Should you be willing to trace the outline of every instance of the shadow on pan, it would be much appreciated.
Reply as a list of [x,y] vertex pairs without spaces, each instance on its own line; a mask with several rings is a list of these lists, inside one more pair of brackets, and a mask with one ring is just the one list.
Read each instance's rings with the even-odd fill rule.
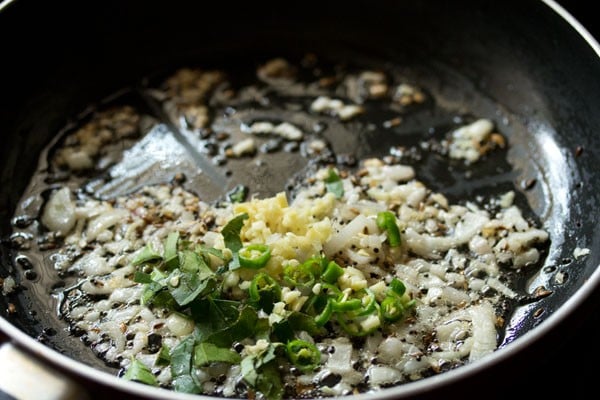
[[[376,132],[353,149],[358,156],[381,155],[392,143],[416,143],[434,127],[450,126],[455,119],[469,114],[490,117],[509,141],[510,151],[498,154],[473,176],[467,176],[459,167],[452,169],[435,157],[427,157],[418,165],[417,176],[430,187],[447,195],[451,200],[503,192],[514,186],[519,191],[518,200],[551,234],[551,243],[543,269],[521,283],[523,292],[530,293],[542,284],[552,290],[552,295],[518,308],[502,341],[506,344],[520,338],[540,324],[534,332],[556,332],[598,283],[598,209],[600,197],[597,155],[600,95],[600,62],[596,53],[569,24],[542,2],[515,2],[503,3],[466,1],[458,3],[385,1],[350,5],[336,1],[323,4],[311,1],[283,6],[277,3],[192,5],[177,1],[159,8],[139,2],[108,2],[89,8],[76,3],[40,4],[21,1],[11,5],[0,16],[0,35],[10,39],[5,47],[0,79],[7,104],[0,109],[0,125],[5,143],[1,150],[0,224],[3,240],[0,276],[14,275],[25,287],[14,296],[0,298],[3,319],[26,334],[82,363],[115,373],[92,355],[78,339],[70,336],[56,316],[49,288],[26,279],[22,266],[12,262],[22,238],[11,236],[15,208],[37,166],[39,153],[66,124],[88,106],[123,88],[138,84],[143,77],[185,65],[250,70],[269,57],[282,56],[297,59],[309,51],[332,61],[358,65],[379,65],[399,69],[431,93],[436,102],[411,115],[414,125],[407,124],[391,138],[378,136]],[[577,247],[593,249],[588,258],[574,259],[573,252]],[[562,285],[552,280],[559,271],[568,277]],[[347,146],[345,139],[333,136],[329,139],[337,146]],[[6,313],[10,301],[18,312]],[[243,182],[243,170],[232,176]],[[513,344],[497,354],[510,354]],[[536,181],[527,191],[521,184]],[[15,340],[31,345],[26,339],[16,336]],[[279,184],[264,191],[280,190]]]

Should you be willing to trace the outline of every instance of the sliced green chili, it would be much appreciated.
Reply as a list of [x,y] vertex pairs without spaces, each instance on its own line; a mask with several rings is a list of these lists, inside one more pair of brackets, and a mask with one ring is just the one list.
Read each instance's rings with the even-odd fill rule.
[[328,192],[330,192],[334,194],[337,199],[342,198],[344,194],[343,180],[339,176],[334,169],[330,169],[327,177],[324,181]]
[[343,294],[337,286],[326,283],[320,283],[321,288],[318,294],[310,296],[308,300],[303,307],[303,312],[315,316],[315,322],[320,326],[324,325],[331,317],[333,310],[333,301],[340,297]]
[[378,212],[376,222],[379,228],[386,231],[388,238],[388,242],[391,247],[398,247],[401,243],[401,239],[399,229],[396,223],[396,217],[392,212],[388,211]]
[[330,261],[327,265],[320,278],[325,282],[332,284],[336,283],[339,277],[343,275],[344,271],[336,262]]
[[240,249],[238,254],[239,258],[240,266],[246,268],[254,269],[258,269],[262,268],[266,265],[269,260],[271,256],[271,250],[269,246],[265,244],[250,244]]
[[337,321],[345,332],[352,336],[365,336],[372,333],[381,326],[381,321],[377,312],[367,316],[355,317],[350,313],[337,313]]
[[335,300],[333,300],[333,310],[336,312],[353,312],[349,315],[357,317],[371,314],[376,310],[377,302],[374,293],[367,289],[362,289],[351,294],[343,293]]
[[372,314],[377,311],[378,304],[375,295],[371,290],[367,289],[362,289],[355,295],[360,298],[361,302],[361,307],[359,312],[357,312],[357,316],[364,316]]
[[402,299],[396,296],[387,296],[381,303],[381,315],[384,320],[390,322],[394,322],[400,320],[404,315],[405,311]]
[[306,268],[310,270],[313,274],[316,277],[320,276],[327,265],[328,261],[325,257],[314,257],[307,260],[302,264],[304,268]]
[[249,289],[249,297],[252,302],[256,304],[266,312],[271,312],[273,308],[274,303],[281,301],[281,288],[277,281],[269,275],[265,273],[259,273],[252,279]]
[[326,283],[321,283],[321,293],[326,296],[335,298],[339,298],[342,294],[342,292],[339,287],[336,286],[332,284]]
[[313,344],[304,340],[296,339],[287,343],[286,350],[289,359],[301,372],[308,372],[312,371],[320,364],[321,354],[317,347]]
[[400,296],[404,295],[406,288],[403,282],[396,278],[393,278],[389,285],[389,290],[394,294]]
[[326,324],[330,319],[333,313],[333,301],[332,299],[328,299],[326,304],[321,313],[316,316],[314,320],[317,325],[318,326],[322,326]]
[[309,265],[301,264],[303,265],[291,265],[284,268],[284,280],[289,284],[294,287],[308,287],[312,288],[315,282],[315,277]]
[[362,302],[360,299],[353,298],[355,299],[337,300],[333,300],[332,303],[334,311],[339,312],[357,311],[361,308]]
[[229,192],[228,191],[227,195],[229,199],[232,203],[239,203],[243,202],[246,198],[248,194],[249,189],[245,186],[240,184],[235,187]]

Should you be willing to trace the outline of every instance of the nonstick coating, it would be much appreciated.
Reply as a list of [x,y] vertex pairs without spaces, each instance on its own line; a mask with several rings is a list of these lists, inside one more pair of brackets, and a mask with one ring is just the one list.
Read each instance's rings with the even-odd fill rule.
[[[512,149],[493,164],[494,171],[480,170],[472,180],[448,172],[438,165],[428,165],[416,174],[430,186],[453,199],[504,190],[508,185],[536,179],[533,189],[519,191],[519,202],[530,205],[532,214],[551,234],[551,244],[544,270],[523,284],[531,291],[540,284],[550,285],[554,294],[536,302],[522,305],[503,340],[508,346],[497,352],[487,364],[499,362],[543,336],[555,332],[598,286],[600,237],[597,233],[600,179],[598,154],[600,118],[600,60],[596,51],[567,22],[542,1],[497,2],[493,1],[427,2],[371,1],[356,3],[308,1],[287,3],[256,2],[207,4],[175,1],[157,5],[134,1],[122,2],[105,1],[93,6],[79,2],[16,2],[0,13],[0,36],[4,39],[0,69],[1,104],[0,121],[3,143],[0,149],[0,225],[2,241],[0,275],[22,277],[22,271],[11,263],[14,252],[9,238],[15,207],[37,165],[39,152],[66,123],[91,105],[122,88],[137,83],[141,77],[183,65],[214,67],[243,65],[247,71],[270,56],[298,57],[309,51],[331,59],[361,64],[381,60],[400,66],[438,96],[453,113],[470,112],[492,117],[508,138]],[[0,297],[3,327],[14,327],[76,361],[61,361],[63,367],[76,369],[78,363],[106,369],[77,339],[70,337],[56,317],[34,285],[24,282],[26,289],[9,298]],[[387,390],[382,396],[396,396],[425,390],[425,383]],[[413,140],[418,132],[427,132],[426,116],[421,123],[408,128],[397,140]],[[97,380],[136,392],[139,385],[114,380],[107,374],[98,374]],[[507,165],[512,167],[498,183],[485,180]],[[357,151],[367,154],[383,151],[376,140]],[[576,247],[592,248],[591,255],[577,260],[572,256]],[[559,270],[569,277],[563,285],[552,285],[552,279]],[[443,376],[428,379],[431,387],[444,385]],[[8,300],[16,304],[18,313],[7,315]],[[14,339],[28,347],[33,342],[17,334]],[[78,373],[91,374],[83,367]],[[448,374],[450,380],[460,376]]]

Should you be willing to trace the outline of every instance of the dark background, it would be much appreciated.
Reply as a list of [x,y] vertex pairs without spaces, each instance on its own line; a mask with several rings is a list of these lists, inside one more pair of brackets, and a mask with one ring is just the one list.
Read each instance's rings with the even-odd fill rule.
[[[600,350],[596,328],[600,322],[600,315],[597,311],[600,304],[600,293],[595,293],[584,306],[571,316],[563,327],[529,348],[524,352],[510,361],[485,371],[466,381],[462,381],[455,387],[446,388],[442,393],[436,392],[427,397],[435,398],[488,399],[504,399],[513,397],[543,399],[544,397],[553,398],[560,392],[572,396],[579,392],[578,398],[593,398],[597,385]],[[597,2],[580,0],[566,0],[558,2],[570,12],[596,39],[600,39],[600,16],[593,9]],[[88,389],[93,399],[103,399],[109,397],[113,399],[132,398],[109,390],[91,382],[82,382]],[[0,341],[7,340],[0,331]]]
[[596,9],[597,2],[588,0],[565,0],[561,1],[556,1],[568,11],[598,40],[600,37],[600,17]]

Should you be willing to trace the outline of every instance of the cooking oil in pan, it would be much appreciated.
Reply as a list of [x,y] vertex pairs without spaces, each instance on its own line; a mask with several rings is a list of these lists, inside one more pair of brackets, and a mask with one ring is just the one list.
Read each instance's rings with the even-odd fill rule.
[[[432,190],[442,193],[452,202],[465,203],[465,199],[482,205],[505,192],[515,190],[515,203],[526,211],[526,217],[538,224],[536,217],[544,207],[542,173],[534,162],[515,158],[509,150],[513,140],[518,143],[527,130],[505,110],[476,89],[469,81],[447,69],[425,66],[405,68],[367,63],[353,67],[317,64],[312,54],[296,65],[278,57],[258,67],[256,78],[240,81],[226,71],[211,71],[185,67],[166,77],[160,75],[147,79],[99,104],[72,126],[67,127],[42,154],[39,168],[17,208],[14,226],[13,274],[21,288],[9,296],[18,296],[19,315],[30,309],[28,317],[19,316],[23,329],[76,358],[110,371],[112,366],[107,366],[90,352],[65,321],[71,311],[64,304],[66,295],[80,284],[78,272],[63,266],[74,263],[83,254],[57,251],[64,245],[62,236],[48,230],[41,221],[50,193],[65,185],[81,200],[93,198],[111,201],[135,192],[145,186],[171,182],[199,195],[201,199],[211,203],[271,196],[284,190],[293,198],[297,185],[321,166],[357,168],[360,160],[376,156],[391,164],[400,163],[414,166],[418,178]],[[490,118],[499,134],[479,160],[467,163],[449,156],[452,132],[480,118]],[[540,246],[542,257],[539,265],[505,273],[505,277],[519,296],[499,303],[497,313],[508,322],[518,304],[538,301],[550,293],[541,290],[533,294],[527,285],[529,277],[539,269],[547,250]],[[521,190],[516,183],[534,177],[542,183]],[[501,326],[511,333],[520,323],[518,318]],[[455,96],[463,91],[469,95]]]

